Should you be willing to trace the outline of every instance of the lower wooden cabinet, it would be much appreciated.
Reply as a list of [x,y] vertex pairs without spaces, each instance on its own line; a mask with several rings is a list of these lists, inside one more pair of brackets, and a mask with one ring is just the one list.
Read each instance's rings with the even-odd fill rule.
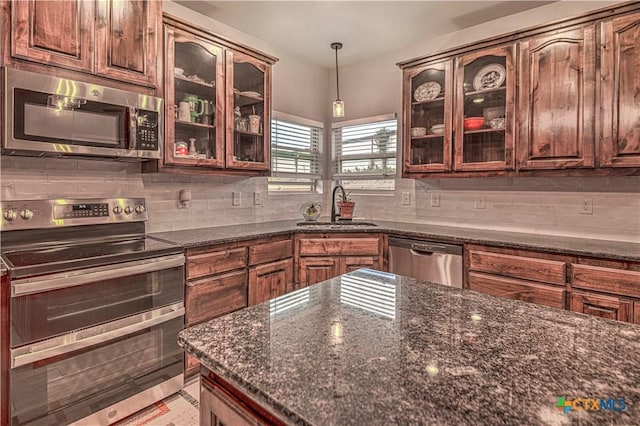
[[605,295],[589,293],[574,292],[571,294],[570,309],[573,311],[605,318],[627,322],[631,322],[632,302],[613,295]]
[[200,426],[225,426],[229,425],[240,426],[254,426],[264,424],[248,412],[241,403],[219,387],[214,384],[213,385],[202,378],[200,388]]
[[246,270],[242,269],[232,272],[187,282],[186,286],[185,305],[186,314],[185,319],[186,326],[190,326],[209,319],[243,308],[247,306],[247,275]]
[[640,325],[640,301],[635,301],[634,304],[634,309],[633,322]]
[[298,262],[299,268],[299,287],[303,288],[329,279],[338,275],[340,275],[340,259],[336,257],[310,257],[308,258],[300,258]]
[[469,283],[469,289],[497,296],[529,302],[548,306],[561,309],[565,308],[565,291],[564,287],[548,285],[529,281],[496,276],[474,272],[470,272],[468,277]]
[[283,295],[293,290],[293,258],[252,267],[249,269],[248,302],[249,306],[255,305]]

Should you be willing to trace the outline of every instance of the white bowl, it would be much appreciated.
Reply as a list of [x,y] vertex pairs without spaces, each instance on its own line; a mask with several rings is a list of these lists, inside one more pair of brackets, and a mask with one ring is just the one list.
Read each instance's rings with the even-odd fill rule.
[[411,136],[414,137],[418,137],[426,135],[426,127],[414,127],[412,128],[411,129]]
[[442,135],[444,132],[444,124],[440,124],[436,125],[433,125],[430,129],[431,133],[437,135]]
[[176,67],[174,69],[174,74],[180,76],[184,76],[184,69]]

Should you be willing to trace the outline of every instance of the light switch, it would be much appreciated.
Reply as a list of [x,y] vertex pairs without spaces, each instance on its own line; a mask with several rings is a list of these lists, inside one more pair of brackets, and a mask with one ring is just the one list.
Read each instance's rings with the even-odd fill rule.
[[402,205],[404,206],[408,206],[410,205],[411,193],[409,192],[403,192],[402,195]]
[[233,192],[232,195],[232,205],[235,206],[240,206],[241,204],[241,193],[239,192]]
[[431,206],[434,207],[439,207],[440,205],[440,194],[436,193],[432,193],[431,196]]
[[262,196],[261,192],[254,192],[254,205],[262,205]]

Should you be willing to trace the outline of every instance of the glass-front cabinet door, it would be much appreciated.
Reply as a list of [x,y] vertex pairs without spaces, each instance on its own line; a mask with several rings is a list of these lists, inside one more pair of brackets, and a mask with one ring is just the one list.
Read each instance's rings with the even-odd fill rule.
[[215,168],[224,167],[224,84],[223,49],[198,37],[167,26],[165,30],[166,47],[165,94],[167,112],[164,159],[166,164]]
[[452,103],[452,61],[445,61],[411,69],[405,70],[403,83],[404,91],[403,98],[404,110],[403,175],[408,176],[418,173],[443,172],[451,170],[452,125],[451,119]]
[[271,74],[270,66],[254,58],[239,52],[228,50],[226,54],[226,93],[227,97],[226,150],[226,168],[249,170],[270,170],[270,100]]
[[458,58],[456,64],[456,98],[454,114],[455,146],[454,169],[458,171],[512,170],[514,166],[514,111],[515,93],[514,46],[506,46],[469,54]]

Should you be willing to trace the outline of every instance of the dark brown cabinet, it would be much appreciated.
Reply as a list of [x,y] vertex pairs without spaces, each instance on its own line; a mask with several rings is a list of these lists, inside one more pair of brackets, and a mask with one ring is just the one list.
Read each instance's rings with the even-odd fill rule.
[[98,2],[79,0],[49,1],[28,0],[13,0],[11,4],[12,8],[11,27],[11,57],[93,74],[132,84],[155,87],[157,82],[157,55],[158,47],[157,32],[162,13],[160,1],[148,0],[107,0]]
[[54,65],[90,73],[94,71],[95,25],[95,1],[75,0],[46,1],[32,0],[13,0],[11,4],[11,56],[50,65]]
[[580,292],[573,292],[571,295],[570,309],[573,311],[624,322],[629,322],[631,318],[631,301],[615,296]]
[[602,137],[600,147],[600,167],[640,167],[640,103],[639,99],[640,75],[637,71],[640,54],[640,12],[616,18],[605,21],[602,26],[601,69],[601,90],[602,104],[600,111],[602,118]]
[[530,281],[474,272],[469,272],[468,277],[469,289],[487,294],[539,304],[561,309],[565,309],[565,292],[563,287],[554,286]]
[[251,267],[249,270],[249,306],[255,305],[283,295],[293,290],[294,285],[293,272],[293,258]]
[[296,281],[301,288],[317,283],[360,268],[369,268],[383,270],[387,269],[387,259],[388,243],[386,234],[320,234],[299,234],[295,236],[295,252],[297,264],[297,272]]
[[[454,170],[462,171],[514,170],[514,141],[516,81],[515,76],[515,45],[510,45],[480,51],[461,56],[457,59],[455,72],[456,80],[455,88],[454,127],[455,134],[454,157]],[[474,126],[470,121],[476,118],[482,124]]]
[[520,123],[519,144],[519,169],[548,169],[591,168],[595,166],[594,148],[595,144],[595,25],[590,24],[585,26],[535,37],[520,43],[520,100],[519,105]]

